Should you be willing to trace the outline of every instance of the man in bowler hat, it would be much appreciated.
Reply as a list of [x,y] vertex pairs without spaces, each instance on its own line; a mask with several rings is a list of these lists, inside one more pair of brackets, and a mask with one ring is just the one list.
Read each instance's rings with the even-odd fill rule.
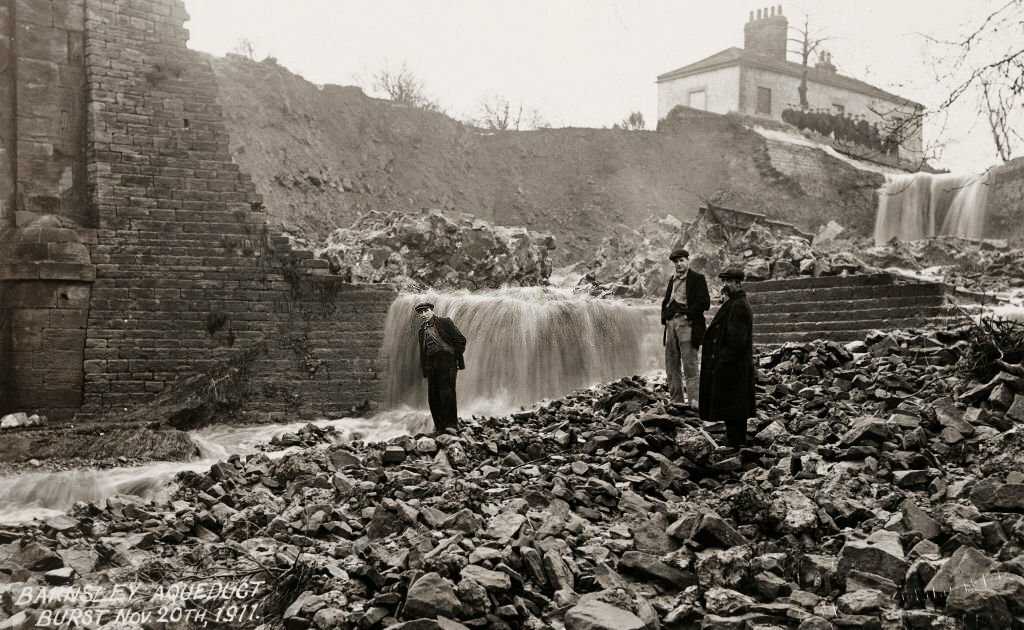
[[723,421],[726,426],[727,445],[736,449],[746,444],[746,420],[756,415],[752,333],[753,321],[751,308],[742,285],[745,276],[742,269],[730,268],[718,275],[724,282],[723,292],[727,298],[708,325],[703,344],[701,371],[700,417],[706,421]]
[[668,386],[672,402],[684,403],[683,377],[686,383],[685,389],[691,408],[697,409],[699,397],[698,350],[704,338],[705,328],[704,312],[710,308],[710,299],[705,276],[689,268],[689,252],[683,248],[674,248],[669,257],[675,267],[675,273],[668,283],[661,310],[661,322],[664,326],[663,339],[665,347],[665,365]]
[[435,316],[434,305],[428,301],[416,304],[415,309],[422,322],[418,335],[422,376],[427,379],[428,389],[428,402],[436,433],[440,433],[450,428],[455,429],[458,423],[456,389],[456,381],[457,371],[465,369],[464,354],[467,340],[450,318]]

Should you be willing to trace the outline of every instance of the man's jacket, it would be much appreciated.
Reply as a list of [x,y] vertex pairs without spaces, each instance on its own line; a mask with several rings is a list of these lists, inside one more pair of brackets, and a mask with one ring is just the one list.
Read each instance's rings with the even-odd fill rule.
[[[466,343],[466,339],[450,318],[434,316],[432,320],[434,326],[442,340],[452,348],[458,369],[461,370],[465,369],[464,354]],[[418,335],[422,376],[427,377],[427,355],[425,343],[425,324],[420,327]]]
[[[686,296],[686,309],[684,314],[689,321],[692,328],[691,343],[694,347],[698,347],[702,344],[706,328],[704,313],[709,309],[711,304],[710,297],[705,276],[691,269],[687,271],[685,292]],[[675,276],[673,275],[669,280],[661,310],[661,323],[665,326],[675,313],[676,305],[672,299]]]

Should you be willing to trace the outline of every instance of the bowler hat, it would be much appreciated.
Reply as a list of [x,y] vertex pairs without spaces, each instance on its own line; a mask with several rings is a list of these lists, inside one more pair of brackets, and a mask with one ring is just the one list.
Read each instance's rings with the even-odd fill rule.
[[682,258],[689,259],[689,252],[685,248],[679,247],[673,249],[670,254],[669,259],[673,261]]
[[422,302],[417,304],[414,308],[415,311],[418,312],[429,309],[434,310],[434,304],[430,302]]
[[745,274],[743,270],[736,267],[723,270],[718,276],[720,279],[742,281],[745,279]]

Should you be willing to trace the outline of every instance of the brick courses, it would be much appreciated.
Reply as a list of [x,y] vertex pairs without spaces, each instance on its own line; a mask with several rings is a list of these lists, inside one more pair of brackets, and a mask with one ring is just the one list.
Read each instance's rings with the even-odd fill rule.
[[355,287],[326,276],[326,264],[268,234],[260,196],[249,176],[231,161],[214,75],[203,56],[186,48],[185,11],[180,0],[89,0],[85,18],[85,63],[89,110],[86,126],[90,143],[86,158],[90,199],[97,216],[97,243],[91,253],[96,269],[84,356],[84,414],[93,415],[142,403],[180,377],[214,367],[254,345],[267,348],[253,366],[252,409],[268,415],[297,413],[306,416],[331,414],[381,399],[379,352],[384,318],[396,291],[390,286]]

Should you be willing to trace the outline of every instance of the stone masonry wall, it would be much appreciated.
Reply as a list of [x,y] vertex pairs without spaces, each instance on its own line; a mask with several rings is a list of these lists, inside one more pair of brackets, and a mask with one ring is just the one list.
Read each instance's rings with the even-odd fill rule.
[[1008,239],[1018,245],[1024,242],[1024,158],[1017,158],[995,169],[987,205],[988,215],[985,228],[985,237]]
[[86,201],[85,150],[84,0],[17,0],[14,4],[14,35],[16,95],[16,134],[17,192],[16,211],[26,215],[16,222],[22,226],[38,214],[52,214],[68,217],[84,228],[93,228],[95,221]]
[[15,60],[13,31],[14,27],[13,0],[0,0],[0,230],[14,225],[15,169],[14,161],[16,157],[15,143],[16,139]]
[[[268,372],[261,404],[264,411],[283,410],[310,396],[321,397],[308,403],[320,410],[379,400],[373,329],[383,330],[383,314],[395,293],[390,287],[357,288],[312,276],[326,273],[326,261],[313,259],[311,252],[290,252],[285,239],[268,236],[261,198],[250,179],[230,158],[214,77],[203,56],[187,49],[186,13],[180,0],[88,0],[85,51],[89,107],[87,164],[91,197],[98,216],[97,244],[91,253],[96,272],[85,350],[84,412],[91,414],[141,403],[181,376],[211,368],[244,350],[267,342],[271,349],[261,361],[280,361],[279,369]],[[299,340],[293,349],[282,345],[289,333]],[[305,366],[308,357],[310,365],[328,365],[323,372]]]

